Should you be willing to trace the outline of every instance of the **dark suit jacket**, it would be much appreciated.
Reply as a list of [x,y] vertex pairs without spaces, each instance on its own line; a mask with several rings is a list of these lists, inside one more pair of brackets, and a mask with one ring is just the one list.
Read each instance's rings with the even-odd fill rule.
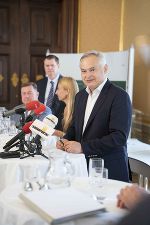
[[114,225],[150,225],[150,195],[146,195],[148,196],[145,196],[141,202],[137,204],[133,210],[131,210],[131,212],[126,216],[122,219],[116,224]]
[[127,140],[130,128],[131,120],[131,103],[128,94],[122,89],[114,85],[108,80],[104,86],[95,104],[88,121],[83,135],[82,132],[84,120],[84,117],[88,94],[85,89],[79,92],[76,96],[75,103],[75,107],[72,125],[70,127],[65,137],[69,140],[74,140],[80,142],[82,147],[83,152],[87,160],[92,157],[102,157],[104,160],[104,164],[107,169],[108,167],[109,174],[109,178],[119,180],[125,181],[129,181],[128,174],[128,169],[127,146]]
[[[61,123],[63,116],[64,109],[65,107],[65,103],[61,101],[59,101],[58,97],[55,93],[54,95],[51,109],[53,114],[57,117],[58,117],[58,123],[56,127],[56,129],[62,130],[62,121]],[[45,93],[48,80],[48,78],[46,77],[41,80],[37,81],[37,86],[39,94],[39,101],[43,103],[44,103],[45,99]],[[61,74],[58,80],[59,83],[59,79],[61,79],[62,78]],[[56,89],[57,91],[57,86]],[[58,84],[57,85],[58,87]]]

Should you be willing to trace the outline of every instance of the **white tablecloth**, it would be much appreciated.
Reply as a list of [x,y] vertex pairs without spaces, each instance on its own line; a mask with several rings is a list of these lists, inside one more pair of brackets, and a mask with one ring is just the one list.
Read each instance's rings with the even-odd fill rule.
[[[0,195],[0,225],[48,225],[48,223],[44,221],[41,217],[28,208],[24,203],[18,196],[23,190],[22,189],[22,185],[20,184],[21,185],[16,185],[6,188]],[[103,202],[103,207],[105,207],[106,208],[108,212],[103,214],[88,217],[69,222],[63,224],[76,225],[83,225],[87,224],[89,225],[93,225],[100,224],[98,225],[106,224],[110,224],[111,221],[115,221],[118,217],[122,216],[127,212],[124,210],[120,209],[116,207],[116,196],[119,192],[121,188],[127,185],[127,183],[121,182],[120,181],[108,180],[108,181],[101,190],[104,195],[105,193],[106,198]],[[88,178],[76,178],[72,184],[72,186],[76,188],[81,191],[86,192],[90,197],[92,193],[96,193],[97,189],[94,190],[94,189],[90,187]]]
[[139,160],[149,165],[150,167],[150,145],[142,142],[136,139],[128,139],[128,156],[135,159]]
[[[18,158],[4,159],[0,158],[0,191],[1,191],[6,187],[12,184],[15,184],[23,181],[24,177],[24,170],[27,168],[31,168],[31,171],[36,169],[40,170],[41,174],[43,177],[48,167],[49,161],[49,160],[44,158],[44,157],[36,155],[35,157],[30,157],[23,159]],[[88,177],[86,160],[84,154],[73,154],[64,152],[57,149],[56,148],[54,149],[56,141],[56,137],[51,137],[53,138],[47,142],[49,143],[43,142],[43,146],[42,153],[48,155],[48,151],[52,152],[56,152],[60,157],[64,157],[64,154],[67,154],[67,156],[73,166],[75,171],[74,176],[83,176]],[[12,136],[1,134],[0,137],[0,151],[3,151],[3,147],[7,141],[11,139],[13,137]]]

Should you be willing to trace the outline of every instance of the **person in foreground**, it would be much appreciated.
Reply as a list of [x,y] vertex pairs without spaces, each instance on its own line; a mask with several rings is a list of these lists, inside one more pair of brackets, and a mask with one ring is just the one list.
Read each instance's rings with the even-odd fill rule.
[[83,55],[80,60],[80,66],[82,79],[87,88],[82,90],[76,95],[73,118],[71,125],[68,129],[63,141],[58,141],[56,145],[58,149],[63,149],[68,152],[75,153],[84,153],[88,163],[90,157],[100,157],[104,159],[104,166],[109,170],[109,178],[129,182],[127,149],[127,140],[131,123],[131,116],[132,112],[130,99],[128,94],[122,89],[112,84],[107,77],[108,67],[103,53],[95,51],[90,51]]
[[121,208],[127,208],[131,211],[126,216],[120,219],[116,225],[135,225],[133,224],[140,225],[149,225],[150,223],[150,215],[149,211],[150,207],[150,193],[141,188],[136,185],[133,185],[128,187],[128,186],[121,190],[118,196],[117,206]]
[[[22,84],[21,89],[21,97],[22,103],[26,105],[28,103],[34,101],[38,101],[39,92],[37,91],[37,87],[36,83],[32,82],[27,82],[29,83]],[[46,107],[46,110],[38,116],[38,119],[42,121],[47,115],[52,114],[51,109],[48,107]],[[16,125],[19,129],[20,125],[20,122],[21,116],[18,114],[15,115],[11,117],[13,118],[10,118],[16,122]],[[28,115],[25,115],[25,119],[27,116]],[[29,111],[28,113],[30,113]]]
[[145,195],[146,197],[148,193],[145,189],[138,186],[134,184],[135,185],[130,186],[126,186],[126,187],[121,189],[120,192],[117,197],[117,206],[121,208],[123,208],[132,209],[137,203],[141,201],[141,200]]
[[55,130],[54,134],[52,134],[61,138],[65,135],[70,124],[71,124],[74,107],[74,104],[75,96],[79,90],[78,85],[76,81],[76,80],[71,77],[63,77],[59,82],[57,92],[56,90],[56,95],[57,95],[59,100],[64,102],[65,103],[64,116],[63,114],[62,125],[62,131],[60,130]]
[[58,118],[58,123],[56,126],[57,129],[62,130],[62,121],[65,104],[61,101],[59,101],[57,94],[56,96],[56,92],[58,85],[59,81],[61,80],[62,76],[59,72],[59,59],[57,56],[53,55],[49,55],[45,57],[44,62],[45,77],[37,82],[37,89],[39,93],[39,100],[42,104],[43,103],[51,109],[53,114]]

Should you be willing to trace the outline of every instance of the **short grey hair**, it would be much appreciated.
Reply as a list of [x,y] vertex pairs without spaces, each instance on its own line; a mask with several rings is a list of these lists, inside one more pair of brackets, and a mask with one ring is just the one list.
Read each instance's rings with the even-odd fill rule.
[[92,51],[89,51],[83,54],[81,58],[80,59],[80,63],[81,63],[83,59],[93,55],[97,57],[98,59],[99,57],[100,64],[104,66],[106,63],[107,65],[105,56],[103,52],[99,52],[95,50],[90,50]]

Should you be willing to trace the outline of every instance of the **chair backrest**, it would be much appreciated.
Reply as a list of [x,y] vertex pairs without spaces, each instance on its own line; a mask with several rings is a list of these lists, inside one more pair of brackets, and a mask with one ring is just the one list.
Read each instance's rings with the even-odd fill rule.
[[129,162],[131,171],[134,173],[138,174],[139,178],[139,184],[140,186],[144,186],[147,190],[148,186],[148,179],[150,179],[150,166],[147,164],[139,160],[132,158],[129,157]]

